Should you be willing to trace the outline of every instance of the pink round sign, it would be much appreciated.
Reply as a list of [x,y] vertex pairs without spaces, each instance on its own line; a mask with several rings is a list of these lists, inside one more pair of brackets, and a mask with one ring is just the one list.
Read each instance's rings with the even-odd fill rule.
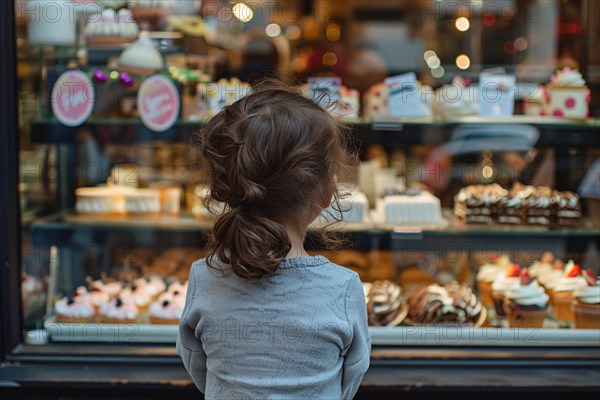
[[144,80],[141,85],[137,95],[139,113],[143,123],[150,129],[157,132],[162,132],[167,130],[172,127],[178,117],[180,109],[180,103],[179,94],[175,85],[169,78],[161,75],[155,75]]
[[73,70],[63,73],[57,80],[53,87],[51,95],[51,104],[54,115],[59,121],[65,125],[73,127],[78,126],[85,122],[92,112],[95,100],[95,94],[93,84],[88,76],[80,70]]

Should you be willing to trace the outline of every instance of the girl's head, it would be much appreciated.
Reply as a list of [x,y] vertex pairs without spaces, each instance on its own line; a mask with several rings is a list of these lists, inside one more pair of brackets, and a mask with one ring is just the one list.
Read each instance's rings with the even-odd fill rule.
[[210,176],[211,200],[226,203],[225,211],[216,219],[207,265],[219,269],[211,260],[215,256],[221,261],[231,266],[233,272],[242,278],[258,278],[271,275],[292,248],[287,232],[303,232],[307,226],[337,195],[335,181],[337,175],[351,165],[351,156],[345,151],[344,128],[316,103],[304,97],[297,91],[278,82],[269,82],[253,89],[253,93],[226,107],[209,121],[200,134],[200,151]]

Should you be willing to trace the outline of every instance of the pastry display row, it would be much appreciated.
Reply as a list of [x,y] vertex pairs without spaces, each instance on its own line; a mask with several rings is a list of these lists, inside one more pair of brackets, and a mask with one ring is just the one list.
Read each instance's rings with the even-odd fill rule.
[[490,224],[496,223],[501,224],[519,225],[524,224],[549,226],[553,225],[566,226],[578,226],[582,214],[579,196],[575,193],[567,191],[562,192],[546,187],[537,187],[516,183],[508,191],[497,184],[468,186],[460,190],[455,199],[454,213],[459,218],[469,223]]
[[[453,326],[531,328],[558,326],[580,329],[600,329],[600,279],[592,270],[583,269],[572,261],[565,264],[548,252],[525,269],[514,263],[506,254],[478,267],[475,290],[466,282],[450,281],[442,284],[440,278],[425,274],[413,279],[378,279],[362,282],[370,326]],[[178,324],[185,301],[189,269],[193,261],[204,256],[203,251],[184,248],[176,248],[168,250],[137,249],[115,260],[120,266],[113,269],[110,276],[104,275],[95,280],[88,278],[87,285],[78,286],[73,293],[64,297],[54,296],[54,313],[57,323],[83,323],[88,322],[111,323]],[[365,275],[363,269],[348,257],[336,257],[334,252],[333,260]],[[30,291],[43,285],[30,277],[23,280],[23,288]],[[392,259],[378,258],[375,262],[390,263]]]

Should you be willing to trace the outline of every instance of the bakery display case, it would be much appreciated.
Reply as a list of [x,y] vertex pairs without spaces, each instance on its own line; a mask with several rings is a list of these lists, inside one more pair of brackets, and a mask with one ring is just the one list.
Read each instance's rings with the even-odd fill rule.
[[[275,1],[268,4],[206,0],[52,2],[39,0],[18,0],[0,8],[1,77],[4,88],[0,111],[2,247],[0,356],[0,387],[12,396],[87,397],[91,388],[101,396],[115,389],[142,398],[196,398],[195,388],[176,355],[174,345],[192,262],[204,257],[215,218],[226,206],[215,203],[206,208],[207,185],[193,146],[206,120],[250,91],[257,77],[276,73],[295,78],[302,93],[318,101],[327,96],[326,108],[349,127],[350,150],[358,152],[361,163],[355,177],[341,177],[340,187],[348,192],[339,209],[329,208],[309,226],[305,248],[357,272],[363,282],[373,346],[370,366],[356,398],[421,397],[447,395],[464,398],[484,392],[493,398],[524,392],[587,396],[600,391],[600,269],[600,133],[598,57],[591,44],[597,35],[599,5],[590,0],[481,3],[453,1]],[[343,245],[329,249],[321,234],[331,214],[342,213],[344,221],[327,229]],[[544,33],[550,21],[557,21],[555,36]]]

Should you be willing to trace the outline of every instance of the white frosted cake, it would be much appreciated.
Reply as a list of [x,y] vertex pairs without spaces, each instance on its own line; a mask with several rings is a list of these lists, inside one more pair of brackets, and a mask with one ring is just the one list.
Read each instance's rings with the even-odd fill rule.
[[90,187],[88,188],[79,188],[75,190],[76,200],[76,211],[81,214],[110,215],[124,215],[126,211],[124,196],[123,195],[124,191],[129,191],[128,188],[106,187]]
[[142,215],[146,216],[150,214],[160,214],[161,210],[160,191],[156,189],[136,189],[130,193],[124,194],[126,211],[130,215],[136,216],[137,215]]
[[376,213],[379,219],[387,223],[396,224],[416,225],[423,224],[439,224],[443,221],[441,211],[441,205],[440,200],[429,192],[422,192],[415,194],[393,194],[377,200],[376,209]]
[[[366,195],[363,192],[353,191],[346,197],[339,200],[339,207],[333,204],[323,211],[317,219],[316,223],[323,223],[332,222],[335,220],[341,220],[345,222],[349,222],[358,223],[365,222],[368,213],[369,205]],[[341,210],[341,219],[340,216],[340,212]],[[340,210],[336,210],[338,207]]]

